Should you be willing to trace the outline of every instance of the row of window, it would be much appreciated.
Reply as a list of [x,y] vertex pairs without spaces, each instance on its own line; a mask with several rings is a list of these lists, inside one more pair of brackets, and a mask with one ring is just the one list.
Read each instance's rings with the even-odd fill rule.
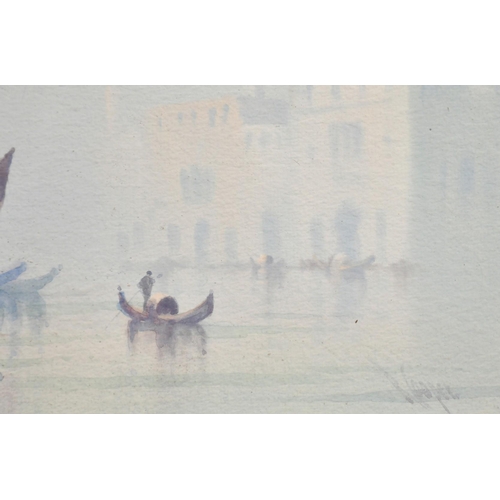
[[[227,122],[230,109],[228,104],[224,104],[220,110],[218,111],[216,107],[210,108],[206,117],[210,126],[215,127],[218,120],[225,125]],[[189,113],[179,112],[177,115],[177,121],[180,126],[188,121],[192,124],[196,123],[198,119],[198,115],[197,111],[193,110]],[[331,86],[331,94],[336,99],[341,99],[342,97],[340,86]],[[307,99],[309,104],[312,104],[313,96],[313,86],[306,86]],[[163,124],[162,118],[159,116],[158,123],[161,128]],[[360,86],[360,92],[364,93],[364,86]]]
[[[331,85],[330,88],[330,93],[334,100],[341,100],[343,96],[342,97],[342,93],[341,86],[337,85]],[[306,90],[307,100],[310,106],[313,104],[313,100],[314,86],[306,86]],[[366,90],[366,86],[362,85],[363,86],[357,86],[358,92],[359,97],[364,97]]]
[[[227,122],[230,109],[228,105],[224,104],[221,109],[219,114],[217,108],[214,107],[209,109],[208,112],[207,117],[210,127],[215,127],[219,118],[221,123],[226,124]],[[191,124],[196,124],[198,119],[198,114],[194,109],[188,114],[180,111],[177,115],[177,121],[180,126],[185,123],[189,120]],[[162,118],[160,116],[158,120],[158,124],[161,128],[163,124]]]
[[[228,104],[224,104],[219,112],[215,107],[209,109],[206,118],[211,127],[215,127],[218,119],[224,124],[227,122],[230,109]],[[198,119],[198,114],[194,109],[189,113],[179,112],[177,115],[177,121],[180,126],[188,121],[194,125]],[[335,85],[331,87],[331,95],[336,100],[342,100],[342,93],[341,86]],[[313,100],[314,86],[306,86],[307,101],[309,105],[313,105]],[[366,86],[358,86],[359,92],[359,96],[363,97],[366,91]],[[159,127],[163,126],[161,116],[158,120]],[[392,86],[385,86],[389,89]],[[426,92],[425,88],[422,92]]]
[[[332,123],[329,129],[330,143],[330,147],[332,158],[347,161],[351,159],[356,159],[361,156],[364,144],[364,130],[360,123]],[[281,149],[282,145],[282,134],[278,133],[271,133],[267,131],[261,131],[256,138],[253,132],[247,132],[245,139],[245,146],[247,150],[257,145],[264,150],[268,149],[271,145]]]
[[[475,160],[470,156],[466,156],[459,162],[458,175],[458,193],[462,196],[466,197],[472,194],[475,188]],[[445,196],[449,187],[448,169],[446,164],[442,163],[438,171],[437,185],[439,188],[442,195]]]

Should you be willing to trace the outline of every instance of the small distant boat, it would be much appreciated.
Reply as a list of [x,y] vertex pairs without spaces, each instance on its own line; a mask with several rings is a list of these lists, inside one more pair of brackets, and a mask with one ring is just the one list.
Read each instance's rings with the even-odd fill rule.
[[323,261],[319,259],[315,258],[306,260],[301,260],[301,268],[310,270],[317,269],[325,271],[329,271],[331,267],[333,260],[333,256],[326,261]]
[[6,191],[6,187],[9,175],[10,168],[15,150],[13,147],[0,161],[0,208],[1,210],[4,200]]
[[340,271],[352,271],[363,270],[368,268],[376,261],[375,257],[373,255],[363,260],[357,262],[353,262],[345,261],[340,263],[339,268]]
[[[29,295],[37,292],[53,281],[56,276],[60,273],[63,268],[61,264],[58,268],[52,268],[50,272],[37,278],[16,280],[15,278],[11,280],[1,288],[10,294],[14,296]],[[15,271],[21,268],[18,272],[21,273],[23,264],[10,272]],[[26,269],[26,265],[24,265],[24,269]]]
[[156,310],[153,306],[147,311],[143,311],[133,307],[127,302],[123,291],[119,288],[119,309],[127,316],[131,319],[129,327],[132,327],[138,331],[161,331],[166,327],[172,326],[178,324],[194,325],[202,321],[212,314],[214,307],[214,298],[212,290],[205,300],[195,308],[180,314],[157,314]]
[[256,262],[252,257],[250,260],[252,271],[254,276],[258,276],[259,272],[262,271],[267,273],[271,273],[282,270],[285,266],[285,261],[282,259],[275,261],[273,257],[269,255],[261,255],[259,259]]

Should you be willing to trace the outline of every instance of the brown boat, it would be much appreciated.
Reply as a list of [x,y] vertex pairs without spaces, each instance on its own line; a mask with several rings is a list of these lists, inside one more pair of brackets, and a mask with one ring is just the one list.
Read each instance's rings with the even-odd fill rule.
[[212,314],[214,307],[214,301],[213,292],[211,291],[205,300],[195,308],[180,314],[158,314],[154,305],[149,307],[148,311],[143,311],[136,308],[129,304],[126,299],[123,291],[119,288],[119,309],[132,320],[129,323],[129,332],[136,334],[137,331],[153,331],[160,333],[168,328],[178,324],[194,325],[205,319]]

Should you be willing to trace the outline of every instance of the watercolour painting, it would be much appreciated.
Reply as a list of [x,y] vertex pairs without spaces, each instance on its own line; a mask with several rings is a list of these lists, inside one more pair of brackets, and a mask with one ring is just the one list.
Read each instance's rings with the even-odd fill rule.
[[500,88],[484,86],[311,86],[3,86],[0,92],[0,413],[498,413],[500,408],[499,325],[500,171]]

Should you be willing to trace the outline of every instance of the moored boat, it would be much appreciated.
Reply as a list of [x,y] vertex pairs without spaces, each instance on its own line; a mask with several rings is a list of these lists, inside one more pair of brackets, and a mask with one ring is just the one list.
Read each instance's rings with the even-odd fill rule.
[[375,260],[375,256],[372,255],[365,259],[361,261],[355,262],[351,262],[347,260],[341,261],[339,265],[339,271],[351,271],[362,270],[367,269],[374,264]]
[[20,265],[6,272],[0,274],[0,287],[8,283],[17,279],[26,269],[27,268],[26,263],[21,263]]
[[321,260],[315,257],[312,259],[305,260],[301,260],[300,267],[303,269],[314,270],[316,269],[324,271],[330,271],[331,266],[333,261],[333,255],[326,261]]
[[205,300],[196,307],[183,313],[177,314],[158,314],[158,307],[152,304],[147,311],[142,311],[134,307],[126,300],[124,292],[119,287],[119,309],[127,316],[131,319],[130,323],[133,323],[134,327],[140,330],[147,330],[158,331],[165,327],[180,324],[194,325],[205,319],[212,314],[214,307],[214,301],[213,292],[211,291]]
[[254,277],[258,277],[261,272],[267,275],[267,276],[272,275],[277,271],[282,271],[285,266],[285,261],[282,259],[275,261],[273,257],[265,254],[260,256],[260,257],[257,261],[252,258],[250,260],[252,271]]

